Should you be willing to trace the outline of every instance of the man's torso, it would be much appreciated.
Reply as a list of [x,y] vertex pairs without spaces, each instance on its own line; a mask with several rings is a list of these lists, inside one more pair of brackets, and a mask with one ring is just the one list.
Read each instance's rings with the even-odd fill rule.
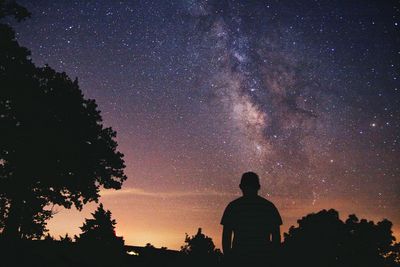
[[273,204],[269,201],[259,196],[251,197],[252,198],[243,197],[236,199],[229,204],[224,213],[221,224],[228,226],[233,230],[234,236],[232,246],[233,251],[245,253],[247,252],[258,253],[256,252],[262,253],[268,250],[271,246],[270,236],[274,228],[278,226],[282,223],[279,213]]

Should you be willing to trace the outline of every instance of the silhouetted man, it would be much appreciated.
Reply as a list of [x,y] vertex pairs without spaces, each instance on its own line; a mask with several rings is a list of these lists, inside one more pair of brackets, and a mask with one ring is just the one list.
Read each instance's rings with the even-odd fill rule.
[[258,195],[260,187],[259,178],[257,174],[253,172],[247,172],[242,175],[241,181],[239,186],[242,191],[243,196],[229,203],[224,212],[221,222],[223,226],[222,245],[224,254],[228,261],[236,265],[240,264],[259,263],[273,263],[275,257],[274,252],[281,242],[280,231],[280,226],[282,222],[281,216],[273,203]]

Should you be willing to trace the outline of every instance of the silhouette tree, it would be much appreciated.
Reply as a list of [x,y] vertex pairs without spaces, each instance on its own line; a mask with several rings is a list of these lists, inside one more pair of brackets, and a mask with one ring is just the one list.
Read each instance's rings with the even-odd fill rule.
[[398,251],[399,245],[395,243],[395,238],[392,234],[392,224],[389,220],[385,219],[376,224],[372,221],[368,221],[364,219],[359,220],[355,215],[350,215],[345,223],[346,237],[346,247],[351,249],[346,250],[346,254],[344,255],[346,262],[350,262],[354,266],[358,265],[367,266],[397,266],[393,264],[397,261],[400,266],[399,249]]
[[391,267],[399,267],[400,265],[400,243],[398,242],[393,244],[392,245],[390,251],[390,252],[385,255],[384,254],[386,266]]
[[359,221],[355,215],[350,215],[346,222],[341,221],[336,210],[331,209],[330,211],[323,210],[315,214],[309,214],[298,221],[298,227],[292,226],[287,234],[285,232],[285,240],[283,246],[283,251],[285,262],[285,266],[372,266],[377,267],[382,266],[398,266],[395,261],[396,255],[396,245],[391,229],[392,225],[388,220],[384,220],[376,224],[371,221],[363,220]]
[[150,243],[146,243],[145,247],[143,248],[150,249],[156,249],[155,246]]
[[120,260],[123,260],[123,256],[125,255],[124,241],[122,237],[116,236],[115,229],[116,221],[113,219],[109,210],[105,210],[102,204],[100,204],[93,214],[91,212],[92,218],[90,219],[86,219],[82,227],[79,228],[83,231],[79,236],[75,236],[76,243],[82,260],[86,265],[95,266],[121,266]]
[[55,241],[54,237],[52,236],[48,233],[44,236],[43,240],[48,242],[52,242]]
[[106,211],[101,203],[100,204],[97,209],[92,215],[93,219],[85,219],[85,222],[81,228],[82,232],[75,240],[80,243],[85,243],[91,245],[91,246],[100,244],[101,246],[105,246],[118,247],[123,249],[124,243],[122,237],[117,237],[115,231],[116,221],[111,218],[111,212],[108,210]]
[[181,247],[181,252],[188,257],[191,264],[202,266],[206,264],[209,265],[214,265],[218,264],[219,260],[220,260],[221,254],[220,250],[215,248],[215,246],[211,238],[203,234],[201,228],[199,228],[197,234],[190,237],[186,233],[185,241],[185,245]]
[[146,243],[146,244],[143,249],[140,255],[145,258],[154,258],[156,255],[157,250],[154,245],[153,245],[150,243]]
[[0,19],[8,16],[12,16],[19,21],[20,21],[30,16],[30,14],[26,8],[13,1],[0,0]]
[[69,233],[66,233],[65,236],[60,236],[60,242],[65,243],[67,243],[68,244],[73,242],[72,238],[67,234]]
[[20,228],[20,236],[25,239],[39,239],[48,231],[46,228],[46,220],[52,217],[53,213],[52,210],[46,210],[45,207],[47,204],[47,202],[40,198],[33,197],[29,202],[26,202],[30,205],[26,204],[21,207]]
[[[45,230],[46,222],[52,215],[51,211],[44,209],[49,205],[54,204],[69,208],[73,205],[80,210],[87,202],[99,200],[99,187],[119,189],[126,178],[123,171],[124,167],[123,155],[117,151],[116,134],[112,129],[103,127],[101,115],[94,100],[84,98],[77,81],[73,81],[64,73],[59,73],[47,66],[38,69],[30,60],[30,52],[16,42],[14,30],[5,24],[0,24],[0,130],[2,134],[0,140],[0,212],[3,234],[10,238],[39,238]],[[6,1],[0,0],[0,18],[11,14],[20,20],[29,14],[25,9],[16,4],[6,4]]]

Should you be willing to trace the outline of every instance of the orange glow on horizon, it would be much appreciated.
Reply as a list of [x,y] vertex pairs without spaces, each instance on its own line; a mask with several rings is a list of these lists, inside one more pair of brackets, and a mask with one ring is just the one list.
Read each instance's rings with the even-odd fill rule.
[[[177,250],[184,244],[185,234],[194,235],[199,227],[203,228],[203,232],[212,238],[216,247],[221,248],[221,228],[219,221],[226,204],[239,195],[213,192],[173,192],[155,193],[134,189],[127,189],[120,192],[117,191],[103,194],[101,201],[112,213],[113,218],[117,221],[116,231],[118,236],[123,236],[126,244],[130,245],[145,246],[148,242],[157,247],[166,247]],[[284,223],[281,229],[281,233],[287,232],[289,227],[293,225],[297,226],[297,220],[312,212],[333,208],[339,211],[342,220],[346,219],[349,214],[355,213],[359,219],[364,218],[377,222],[386,217],[394,223],[393,230],[397,240],[399,240],[399,229],[396,223],[400,220],[399,216],[384,210],[378,212],[364,205],[359,205],[355,202],[348,199],[319,199],[313,206],[311,201],[300,200],[275,197],[270,199],[280,210]],[[96,207],[96,203],[90,203],[81,211],[61,209],[49,222],[50,233],[56,237],[67,233],[71,236],[80,232],[79,227],[84,223],[84,218],[88,218]],[[218,203],[212,208],[201,200],[209,193],[209,198],[213,198],[213,202]],[[63,222],[69,221],[68,225]]]

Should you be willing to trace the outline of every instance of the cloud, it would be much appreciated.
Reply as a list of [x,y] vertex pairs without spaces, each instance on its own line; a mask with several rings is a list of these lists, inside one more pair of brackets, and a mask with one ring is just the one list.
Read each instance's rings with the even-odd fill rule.
[[104,197],[111,197],[134,196],[139,196],[155,198],[171,198],[194,197],[229,197],[233,197],[237,195],[225,192],[221,192],[212,190],[198,191],[173,191],[169,192],[149,191],[139,188],[131,187],[127,187],[129,188],[124,188],[120,190],[101,190],[100,194]]

